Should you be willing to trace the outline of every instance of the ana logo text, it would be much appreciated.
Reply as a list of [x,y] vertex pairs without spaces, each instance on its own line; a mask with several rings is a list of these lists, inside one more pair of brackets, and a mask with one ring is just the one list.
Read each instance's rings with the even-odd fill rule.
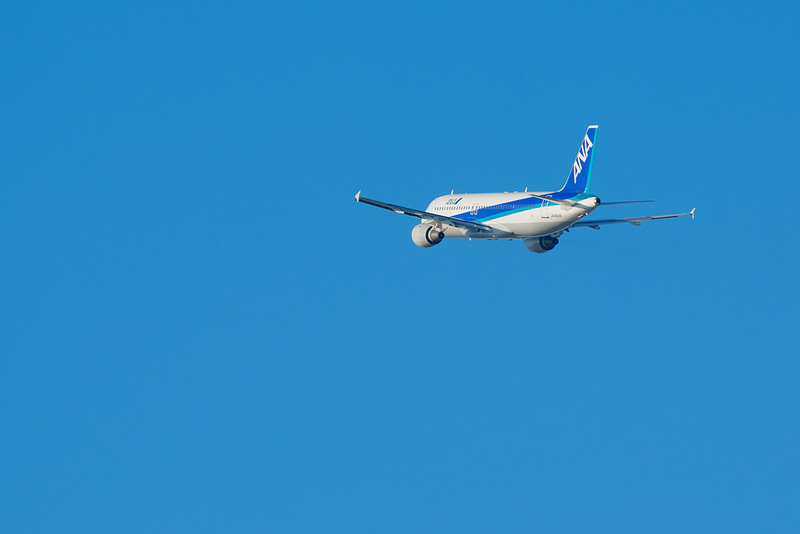
[[581,173],[582,169],[582,164],[586,161],[588,154],[589,149],[594,145],[589,138],[587,133],[585,136],[575,160],[573,166],[573,182],[577,184],[577,176]]
[[445,203],[448,205],[455,205],[463,199],[463,197],[456,199],[450,199]]

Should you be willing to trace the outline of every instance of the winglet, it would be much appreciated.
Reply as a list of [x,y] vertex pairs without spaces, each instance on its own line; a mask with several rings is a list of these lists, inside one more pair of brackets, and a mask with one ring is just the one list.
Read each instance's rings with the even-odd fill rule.
[[361,191],[359,190],[355,196],[356,203],[360,201],[360,197]]
[[693,208],[689,214],[691,215],[692,219],[695,219],[695,209],[697,208]]

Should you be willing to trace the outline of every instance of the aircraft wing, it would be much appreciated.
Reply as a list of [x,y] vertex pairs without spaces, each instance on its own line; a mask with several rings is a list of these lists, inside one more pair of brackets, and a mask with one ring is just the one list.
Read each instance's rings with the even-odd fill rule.
[[392,211],[396,213],[409,215],[418,218],[432,220],[442,224],[475,232],[483,232],[494,233],[494,228],[483,224],[427,212],[426,211],[413,209],[369,199],[361,196],[359,191],[355,196],[356,201]]
[[579,221],[570,226],[570,228],[579,227],[588,227],[599,230],[599,226],[602,225],[618,223],[629,223],[638,226],[643,221],[671,218],[688,215],[690,215],[694,220],[695,208],[689,212],[684,213],[672,214],[626,218],[580,221]]

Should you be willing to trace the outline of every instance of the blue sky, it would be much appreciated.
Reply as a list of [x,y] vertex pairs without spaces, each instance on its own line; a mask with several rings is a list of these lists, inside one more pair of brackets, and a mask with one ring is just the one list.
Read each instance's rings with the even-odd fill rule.
[[[0,7],[0,171],[0,281],[0,524],[3,531],[550,532],[798,531],[800,403],[798,246],[790,197],[797,184],[798,7],[780,2],[705,3],[469,3],[156,2],[131,4],[35,2]],[[418,208],[444,193],[560,188],[588,124],[600,124],[591,189],[605,201],[656,198],[656,204],[602,208],[604,217],[697,210],[697,218],[574,230],[550,254],[533,255],[518,242],[450,242],[422,251],[409,240],[414,220],[353,202],[354,193]]]

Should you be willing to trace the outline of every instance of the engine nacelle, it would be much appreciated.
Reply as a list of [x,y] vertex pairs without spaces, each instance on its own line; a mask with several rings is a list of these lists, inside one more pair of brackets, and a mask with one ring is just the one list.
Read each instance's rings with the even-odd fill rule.
[[531,251],[537,253],[543,253],[552,250],[559,242],[558,238],[551,236],[542,236],[542,237],[527,239],[524,242],[526,248]]
[[419,224],[412,229],[412,240],[418,247],[428,248],[440,243],[444,238],[444,232],[429,224]]

